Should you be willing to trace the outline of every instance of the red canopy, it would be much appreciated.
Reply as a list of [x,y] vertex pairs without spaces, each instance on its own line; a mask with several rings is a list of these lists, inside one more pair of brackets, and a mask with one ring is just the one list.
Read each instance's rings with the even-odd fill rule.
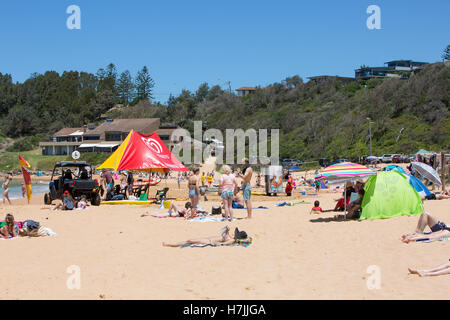
[[118,148],[98,169],[112,169],[116,171],[127,170],[156,171],[161,170],[188,171],[188,169],[172,154],[159,137],[157,133],[147,135],[131,130],[128,136]]

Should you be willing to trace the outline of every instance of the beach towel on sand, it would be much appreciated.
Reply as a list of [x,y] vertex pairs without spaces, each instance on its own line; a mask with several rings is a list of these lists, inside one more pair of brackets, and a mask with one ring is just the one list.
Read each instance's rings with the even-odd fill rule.
[[237,242],[233,244],[224,245],[220,244],[186,244],[182,246],[180,246],[180,248],[191,247],[203,247],[210,246],[214,247],[225,246],[241,246],[246,247],[250,246],[252,242],[252,238],[250,237],[246,238],[248,239],[237,240]]

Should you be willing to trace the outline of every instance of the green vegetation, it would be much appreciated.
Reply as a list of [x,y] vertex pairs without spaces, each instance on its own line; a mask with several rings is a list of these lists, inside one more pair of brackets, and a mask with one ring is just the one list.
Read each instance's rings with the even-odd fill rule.
[[[240,97],[223,90],[218,85],[210,87],[207,83],[201,84],[196,92],[184,90],[177,96],[170,96],[167,105],[150,102],[154,83],[147,68],[141,69],[133,83],[129,72],[124,72],[118,79],[114,64],[109,64],[106,70],[100,69],[97,75],[73,71],[65,72],[61,75],[52,71],[33,76],[22,84],[13,84],[11,76],[0,74],[0,115],[0,146],[2,137],[15,138],[24,137],[11,146],[9,150],[26,150],[35,145],[32,136],[40,134],[51,134],[62,127],[78,126],[100,121],[100,115],[110,110],[106,115],[115,118],[133,118],[156,117],[161,118],[161,122],[171,122],[193,132],[193,120],[203,120],[203,130],[214,128],[222,130],[229,128],[280,129],[280,156],[305,160],[316,160],[321,157],[350,159],[369,153],[369,128],[368,117],[372,119],[372,137],[373,153],[377,155],[384,153],[415,153],[419,148],[438,150],[450,150],[450,66],[443,63],[429,64],[409,79],[375,79],[345,84],[334,78],[319,83],[311,82],[304,83],[298,75],[256,90],[252,95]],[[130,107],[111,109],[115,104],[133,101]],[[0,166],[9,164],[7,153],[0,158]]]
[[[59,161],[71,161],[73,160],[70,155],[68,156],[43,156],[38,148],[33,150],[19,153],[24,159],[26,159],[31,166],[31,170],[35,170],[50,171],[53,169],[55,163]],[[20,171],[20,165],[18,160],[18,152],[2,152],[0,155],[0,171],[7,172]],[[86,161],[95,166],[99,165],[105,161],[111,154],[105,153],[81,153],[80,161]]]

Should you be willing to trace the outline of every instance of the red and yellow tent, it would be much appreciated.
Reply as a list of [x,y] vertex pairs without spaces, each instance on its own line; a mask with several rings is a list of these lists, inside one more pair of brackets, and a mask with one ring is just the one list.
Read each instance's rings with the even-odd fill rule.
[[142,134],[135,131],[131,130],[127,137],[113,154],[101,165],[96,169],[113,169],[114,171],[129,170],[135,170],[151,172],[158,171],[167,171],[171,170],[178,171],[189,171],[169,150],[164,144],[158,135],[155,133],[148,135]]

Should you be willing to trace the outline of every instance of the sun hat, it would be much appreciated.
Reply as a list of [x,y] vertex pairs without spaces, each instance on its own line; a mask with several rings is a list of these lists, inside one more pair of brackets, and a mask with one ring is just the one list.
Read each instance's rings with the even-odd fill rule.
[[65,189],[64,194],[69,194],[69,192],[70,191],[66,190]]

